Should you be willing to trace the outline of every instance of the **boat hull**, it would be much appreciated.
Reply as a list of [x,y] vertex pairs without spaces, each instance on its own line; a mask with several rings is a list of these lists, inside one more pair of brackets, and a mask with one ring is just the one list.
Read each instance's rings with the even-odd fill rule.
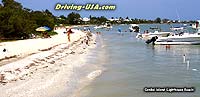
[[155,42],[156,45],[199,45],[200,43],[200,41],[196,42]]
[[194,35],[182,36],[174,36],[162,38],[160,38],[154,42],[156,43],[154,44],[165,45],[183,45],[181,44],[188,45],[193,45],[200,44],[200,35],[196,35],[192,34]]
[[143,34],[141,35],[144,40],[146,40],[151,39],[151,38],[156,36],[159,37],[165,37],[169,36],[171,32],[155,32],[157,33],[153,32],[155,33],[149,33]]

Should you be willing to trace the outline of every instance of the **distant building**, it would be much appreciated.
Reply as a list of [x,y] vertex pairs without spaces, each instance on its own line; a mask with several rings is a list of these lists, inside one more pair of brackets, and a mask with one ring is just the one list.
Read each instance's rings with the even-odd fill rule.
[[110,21],[119,21],[119,19],[107,19]]
[[82,18],[79,19],[84,22],[86,25],[90,20],[90,19],[86,17]]
[[124,21],[128,22],[132,20],[129,19],[124,19]]
[[80,19],[85,22],[86,22],[90,21],[90,19],[86,17]]

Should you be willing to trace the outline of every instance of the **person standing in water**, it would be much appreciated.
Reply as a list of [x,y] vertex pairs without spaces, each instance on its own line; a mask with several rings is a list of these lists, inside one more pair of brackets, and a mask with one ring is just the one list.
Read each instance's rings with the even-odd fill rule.
[[122,28],[118,28],[118,31],[120,35],[122,34],[123,36],[121,29]]

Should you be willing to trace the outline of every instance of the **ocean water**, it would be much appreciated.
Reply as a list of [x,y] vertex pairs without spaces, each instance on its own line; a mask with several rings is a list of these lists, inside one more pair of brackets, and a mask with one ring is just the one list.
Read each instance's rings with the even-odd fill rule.
[[[104,69],[101,75],[94,80],[89,84],[82,88],[78,93],[78,97],[199,97],[200,95],[200,45],[173,45],[168,48],[164,45],[148,45],[144,43],[144,41],[135,38],[136,35],[133,31],[132,33],[128,31],[129,25],[115,25],[112,30],[108,30],[102,29],[96,30],[93,32],[102,32],[102,36],[98,36],[98,47],[92,51],[94,53],[87,57],[91,60],[88,64],[92,64],[98,67],[103,67]],[[169,92],[156,92],[148,93],[143,91],[144,87],[194,87],[196,91],[191,93],[181,92],[167,93]],[[156,24],[143,24],[145,25],[140,25],[141,31],[147,30],[150,26],[152,27],[159,26],[165,31],[169,31],[169,25],[165,24],[158,25]],[[189,61],[189,65],[183,62],[183,57],[184,53],[186,56],[186,61]],[[120,35],[117,31],[118,28],[121,28],[123,32],[123,35]],[[191,31],[193,29],[187,28]]]

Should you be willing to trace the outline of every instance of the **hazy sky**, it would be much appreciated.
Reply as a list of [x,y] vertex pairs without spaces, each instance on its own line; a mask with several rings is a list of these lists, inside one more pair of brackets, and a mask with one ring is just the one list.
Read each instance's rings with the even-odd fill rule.
[[195,20],[200,19],[200,0],[17,0],[15,1],[19,2],[25,7],[35,10],[43,10],[47,9],[50,10],[53,14],[58,16],[61,15],[65,15],[65,16],[71,12],[66,10],[60,11],[56,11],[54,10],[55,6],[55,4],[60,3],[68,3],[81,4],[90,3],[109,4],[115,4],[118,8],[114,11],[85,11],[83,10],[79,11],[75,11],[79,13],[80,13],[82,17],[88,17],[89,15],[98,16],[106,16],[107,18],[114,17],[120,17],[120,16],[124,17],[128,16],[131,18],[153,19],[157,17],[173,19],[179,19],[180,16],[180,20]]

